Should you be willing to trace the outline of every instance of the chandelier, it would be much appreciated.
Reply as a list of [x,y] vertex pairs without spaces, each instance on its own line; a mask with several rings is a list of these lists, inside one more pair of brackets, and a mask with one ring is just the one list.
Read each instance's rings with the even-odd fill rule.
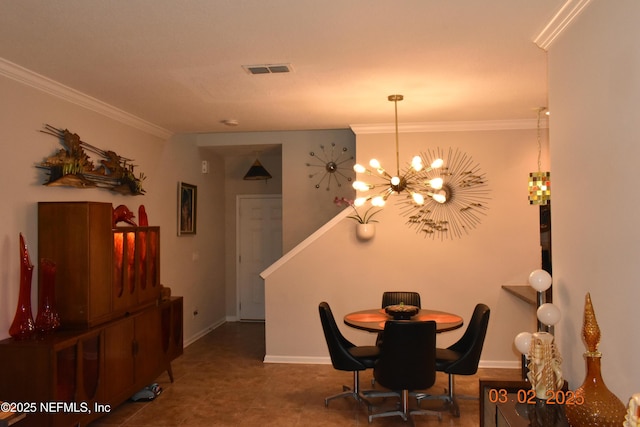
[[369,164],[373,171],[360,164],[353,165],[356,173],[364,173],[382,178],[383,182],[378,184],[372,184],[362,181],[353,182],[353,188],[361,192],[366,192],[377,189],[382,189],[378,194],[359,197],[354,202],[354,206],[361,206],[369,201],[374,206],[383,207],[391,194],[406,193],[417,206],[425,203],[425,196],[431,197],[439,203],[445,203],[447,199],[447,193],[443,186],[444,180],[440,177],[435,177],[428,180],[421,179],[422,174],[430,172],[441,167],[443,163],[442,159],[435,159],[428,168],[424,168],[422,157],[414,156],[409,167],[401,172],[399,156],[399,139],[397,102],[403,100],[403,95],[388,95],[388,100],[394,102],[395,110],[395,136],[396,158],[396,170],[394,175],[390,174],[377,159],[371,159]]
[[388,100],[394,102],[395,112],[396,173],[389,172],[374,158],[369,163],[370,169],[357,163],[353,169],[358,173],[376,177],[382,182],[374,184],[358,180],[353,183],[353,188],[365,194],[354,201],[354,206],[361,206],[368,202],[375,206],[382,207],[392,194],[400,195],[399,202],[402,206],[402,215],[408,218],[406,224],[422,233],[425,237],[452,238],[461,236],[480,222],[480,216],[486,208],[488,193],[486,178],[477,164],[473,163],[471,157],[456,149],[442,150],[438,148],[413,157],[410,163],[404,169],[400,170],[397,102],[403,100],[403,95],[389,95]]

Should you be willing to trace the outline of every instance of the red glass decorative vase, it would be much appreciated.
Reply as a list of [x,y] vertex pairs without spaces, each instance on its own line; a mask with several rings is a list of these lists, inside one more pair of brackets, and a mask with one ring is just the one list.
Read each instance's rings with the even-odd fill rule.
[[9,334],[16,340],[23,340],[32,336],[35,327],[32,315],[31,298],[31,283],[33,270],[33,266],[30,261],[28,250],[22,234],[20,232],[20,287],[19,291],[18,304],[14,318],[9,330]]
[[55,288],[56,264],[51,260],[42,258],[40,262],[40,271],[42,280],[39,292],[39,305],[35,323],[35,327],[38,332],[44,334],[50,333],[59,328],[60,324],[59,314],[55,308]]

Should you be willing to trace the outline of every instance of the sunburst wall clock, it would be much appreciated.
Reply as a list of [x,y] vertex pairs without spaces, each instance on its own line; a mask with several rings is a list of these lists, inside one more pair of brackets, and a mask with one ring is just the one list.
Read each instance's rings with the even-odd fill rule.
[[349,182],[353,181],[353,163],[354,157],[348,154],[348,148],[344,147],[337,149],[335,143],[331,143],[330,149],[324,145],[320,145],[321,152],[312,151],[308,154],[312,157],[313,163],[306,163],[307,166],[317,170],[309,174],[309,179],[318,179],[315,188],[319,189],[326,184],[326,191],[330,190],[332,179],[338,187],[342,187],[342,180]]

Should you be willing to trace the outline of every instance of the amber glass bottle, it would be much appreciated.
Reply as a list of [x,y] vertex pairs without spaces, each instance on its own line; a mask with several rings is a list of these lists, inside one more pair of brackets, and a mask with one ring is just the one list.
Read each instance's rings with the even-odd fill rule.
[[585,355],[587,368],[586,378],[581,386],[575,390],[576,402],[581,404],[567,405],[565,409],[567,418],[572,427],[598,427],[621,426],[624,420],[626,410],[621,400],[607,388],[602,378],[601,371],[601,353],[597,350],[600,340],[600,330],[597,323],[590,296],[586,294],[583,328],[582,334],[587,347]]

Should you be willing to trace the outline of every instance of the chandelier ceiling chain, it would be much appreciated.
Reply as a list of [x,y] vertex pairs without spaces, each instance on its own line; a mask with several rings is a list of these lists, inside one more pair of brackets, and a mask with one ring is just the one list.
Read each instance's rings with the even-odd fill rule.
[[541,153],[542,149],[541,138],[541,113],[547,108],[543,107],[539,107],[537,113],[537,135],[538,155],[537,162],[538,168],[538,172],[541,172]]
[[[388,95],[388,100],[394,102],[395,118],[396,176],[390,175],[375,158],[368,162],[372,170],[357,163],[354,167],[356,173],[382,178],[382,183],[372,184],[358,180],[353,183],[353,187],[362,195],[355,200],[354,205],[361,206],[368,202],[375,206],[382,207],[392,194],[405,195],[398,200],[402,205],[402,215],[408,217],[406,224],[410,227],[415,227],[427,237],[451,238],[460,237],[481,222],[479,214],[484,214],[488,194],[487,181],[478,164],[474,165],[470,157],[458,150],[449,149],[447,153],[439,149],[413,157],[410,164],[403,172],[400,168],[398,113],[397,102],[403,100],[403,95]],[[378,188],[378,194],[365,194]]]
[[395,176],[400,176],[399,148],[399,140],[398,117],[398,107],[397,102],[404,100],[403,95],[391,95],[388,97],[389,101],[394,101],[395,119],[395,133],[396,155],[396,167],[397,175]]

